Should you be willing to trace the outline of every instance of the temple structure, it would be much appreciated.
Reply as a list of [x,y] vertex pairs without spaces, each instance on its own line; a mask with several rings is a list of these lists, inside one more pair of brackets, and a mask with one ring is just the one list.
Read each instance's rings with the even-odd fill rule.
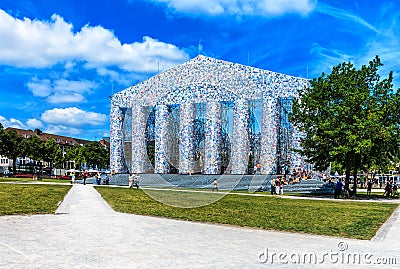
[[111,96],[110,124],[111,169],[118,173],[169,173],[192,174],[196,173],[209,174],[248,174],[253,173],[272,174],[302,166],[302,157],[290,150],[297,147],[301,133],[295,130],[288,120],[293,98],[297,96],[298,90],[308,85],[308,79],[295,77],[199,55],[189,61],[160,73],[148,79]]

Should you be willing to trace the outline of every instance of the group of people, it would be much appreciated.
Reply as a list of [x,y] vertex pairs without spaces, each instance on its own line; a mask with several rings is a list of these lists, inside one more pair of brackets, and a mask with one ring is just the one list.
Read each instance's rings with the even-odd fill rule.
[[[334,198],[339,198],[342,193],[344,193],[345,198],[349,198],[353,195],[353,190],[348,187],[346,187],[343,183],[341,178],[340,178],[336,181],[335,185],[334,194]],[[383,196],[387,197],[388,198],[398,196],[399,194],[397,183],[392,181],[387,181],[384,191]],[[366,183],[367,191],[366,193],[368,196],[371,195],[372,189],[374,183],[372,180],[368,180],[367,185]],[[382,184],[382,182],[379,183]]]
[[271,193],[272,195],[277,194],[283,194],[283,188],[285,184],[284,178],[279,178],[275,180],[271,180]]
[[391,181],[387,181],[384,191],[383,197],[384,196],[388,198],[393,197],[394,197],[399,195],[398,188],[397,184],[396,184]]
[[[105,177],[103,178],[103,182],[102,182],[102,178],[100,172],[98,172],[94,174],[95,182],[97,185],[101,185],[103,183],[105,185],[109,185],[110,178],[109,177],[106,173]],[[87,178],[90,176],[88,172],[86,171],[85,170],[82,174],[83,184],[86,185]],[[75,184],[76,179],[76,175],[75,172],[72,172],[71,175],[71,184]]]

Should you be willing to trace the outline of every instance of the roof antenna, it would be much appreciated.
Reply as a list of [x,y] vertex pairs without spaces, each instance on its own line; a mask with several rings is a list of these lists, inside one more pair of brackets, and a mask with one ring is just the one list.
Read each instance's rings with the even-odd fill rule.
[[201,39],[199,39],[198,48],[198,55],[200,55],[202,50]]
[[250,53],[248,50],[248,60],[247,58],[248,62],[247,65],[250,66]]
[[307,72],[306,75],[307,73],[306,77],[308,80],[308,64],[307,67]]

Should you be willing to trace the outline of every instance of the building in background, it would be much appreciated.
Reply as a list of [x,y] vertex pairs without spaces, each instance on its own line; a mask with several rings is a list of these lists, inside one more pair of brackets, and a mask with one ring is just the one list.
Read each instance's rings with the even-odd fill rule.
[[[61,148],[64,155],[65,155],[68,149],[77,145],[83,146],[91,142],[91,141],[71,137],[45,133],[38,129],[33,130],[26,130],[15,128],[10,127],[5,129],[6,132],[11,131],[15,131],[19,135],[26,139],[27,139],[31,136],[36,136],[40,138],[44,142],[50,139],[54,139],[55,142],[59,144]],[[22,156],[17,158],[17,169],[24,170],[29,169],[29,167],[40,166],[44,167],[44,169],[49,168],[49,164],[41,161],[33,160],[27,157]],[[11,167],[13,166],[12,160],[0,155],[0,168],[3,172],[7,169],[11,171]],[[75,162],[70,160],[66,160],[63,164],[62,168],[58,170],[57,174],[64,174],[65,169],[66,170],[75,168]],[[101,144],[106,147],[110,145],[107,142],[102,140]],[[49,173],[52,171],[48,171]]]

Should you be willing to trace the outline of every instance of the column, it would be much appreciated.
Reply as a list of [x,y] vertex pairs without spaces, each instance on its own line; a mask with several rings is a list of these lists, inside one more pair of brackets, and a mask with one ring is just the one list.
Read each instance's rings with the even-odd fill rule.
[[[301,144],[301,140],[305,138],[305,133],[301,131],[295,126],[293,126],[291,146],[291,148],[296,150],[300,150],[302,149]],[[291,164],[290,171],[297,170],[303,170],[304,162],[303,156],[299,153],[292,150],[290,151],[291,159]]]
[[276,164],[277,158],[276,154],[277,150],[278,130],[278,114],[279,112],[276,97],[264,97],[262,103],[262,118],[261,141],[261,174],[272,174],[276,173]]
[[194,154],[194,125],[195,111],[195,107],[193,103],[185,103],[180,105],[180,125],[179,160],[179,174],[187,174],[193,170]]
[[248,134],[249,120],[249,104],[247,100],[242,98],[235,101],[234,118],[233,127],[233,131],[232,156],[230,161],[232,169],[231,170],[231,174],[246,174],[248,166],[249,142]]
[[205,174],[219,174],[221,171],[221,159],[220,152],[221,140],[222,118],[222,106],[220,102],[213,101],[206,103],[206,122],[205,145],[205,161],[204,168]]
[[169,162],[169,121],[170,119],[167,105],[157,105],[155,113],[155,173],[165,174],[169,172],[170,165]]
[[124,112],[118,105],[111,104],[110,113],[110,169],[117,173],[121,173],[125,172],[124,166],[123,135],[123,130]]
[[145,133],[146,129],[146,121],[147,119],[145,113],[145,107],[135,102],[132,105],[132,166],[130,170],[133,173],[145,173],[146,163],[147,158],[146,137]]

